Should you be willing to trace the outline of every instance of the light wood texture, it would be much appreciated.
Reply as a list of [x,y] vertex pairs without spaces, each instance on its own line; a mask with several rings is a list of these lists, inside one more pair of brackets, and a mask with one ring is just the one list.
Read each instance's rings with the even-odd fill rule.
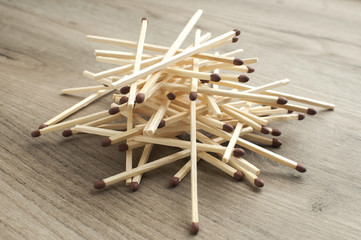
[[[0,100],[1,106],[0,173],[0,239],[189,239],[190,193],[190,177],[186,176],[176,188],[168,189],[168,179],[186,163],[185,159],[144,174],[138,192],[132,193],[122,183],[101,192],[94,190],[92,184],[96,180],[125,171],[125,153],[117,151],[117,145],[105,148],[98,145],[101,137],[78,135],[64,139],[59,131],[34,138],[29,135],[39,125],[90,94],[78,94],[82,97],[61,95],[61,89],[96,85],[81,74],[84,69],[100,71],[114,66],[94,61],[94,48],[107,49],[108,45],[85,41],[85,34],[108,36],[138,41],[140,19],[145,16],[150,20],[146,42],[169,47],[196,9],[202,8],[204,13],[197,27],[216,36],[237,27],[242,30],[239,42],[218,48],[220,54],[240,48],[245,49],[244,58],[259,57],[259,62],[253,66],[256,71],[250,75],[250,84],[257,86],[279,79],[288,78],[292,81],[278,91],[338,104],[335,111],[322,111],[301,121],[276,123],[281,132],[282,147],[273,151],[295,160],[302,160],[308,171],[302,174],[248,151],[244,158],[260,168],[265,185],[261,190],[246,183],[237,182],[203,161],[198,162],[199,220],[201,224],[197,239],[360,239],[361,213],[359,209],[361,173],[359,165],[360,147],[360,89],[360,1],[344,0],[284,1],[276,0],[246,1],[240,0],[226,1],[88,1],[53,0],[13,1],[0,0]],[[108,109],[111,96],[106,96],[86,108],[73,117],[83,116]],[[148,161],[153,161],[179,149],[155,146]],[[133,49],[109,46],[109,50],[129,51]],[[134,149],[134,156],[140,157],[141,149]],[[193,43],[193,38],[189,38],[183,47]]]

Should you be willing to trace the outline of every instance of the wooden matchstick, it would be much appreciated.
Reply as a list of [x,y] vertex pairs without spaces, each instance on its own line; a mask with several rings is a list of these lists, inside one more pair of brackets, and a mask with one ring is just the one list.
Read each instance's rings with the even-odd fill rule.
[[267,120],[268,122],[279,121],[296,120],[303,120],[305,117],[305,115],[296,113],[290,113],[292,114],[288,114],[272,116],[263,117],[263,119]]
[[280,147],[282,144],[283,143],[279,140],[275,138],[271,138],[254,134],[249,133],[249,134],[244,135],[243,138],[249,141],[257,143],[263,145],[271,146],[276,147]]
[[87,92],[89,92],[103,90],[109,89],[106,86],[102,85],[98,85],[96,86],[83,87],[71,88],[63,89],[61,90],[61,94],[73,94]]
[[[146,144],[143,150],[141,157],[139,161],[138,166],[139,167],[147,163],[148,160],[153,147],[153,144]],[[137,190],[142,177],[142,174],[140,174],[138,175],[133,177],[132,182],[130,186],[133,192]]]
[[236,144],[237,139],[238,139],[242,129],[243,125],[242,123],[238,123],[226,148],[224,155],[223,154],[222,160],[225,164],[226,163],[228,162],[230,158],[234,148]]

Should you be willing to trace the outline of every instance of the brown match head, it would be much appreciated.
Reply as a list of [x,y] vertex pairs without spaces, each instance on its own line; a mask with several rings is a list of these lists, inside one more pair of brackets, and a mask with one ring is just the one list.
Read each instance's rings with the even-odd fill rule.
[[215,82],[219,82],[221,79],[220,75],[216,73],[212,73],[210,76],[210,80]]
[[238,38],[237,37],[233,37],[232,39],[232,43],[236,43],[238,40]]
[[148,18],[147,17],[143,17],[141,21],[148,21]]
[[305,116],[304,114],[298,114],[298,120],[302,120],[306,117]]
[[199,223],[197,222],[193,222],[191,226],[191,232],[194,236],[195,235],[198,233],[199,229]]
[[302,165],[298,163],[295,169],[299,172],[303,173],[306,172],[306,168]]
[[239,75],[238,78],[239,82],[248,82],[249,81],[249,77],[245,75]]
[[169,185],[172,187],[176,187],[179,183],[179,178],[177,177],[172,177],[169,181]]
[[69,137],[73,135],[72,130],[71,129],[67,129],[63,131],[62,134],[63,137]]
[[247,66],[247,70],[248,68],[247,73],[252,73],[256,70],[254,68]]
[[238,181],[242,181],[244,177],[244,175],[241,171],[237,171],[234,173],[234,177],[233,175],[234,179],[236,179]]
[[119,104],[121,105],[128,102],[129,98],[126,96],[124,96],[119,99]]
[[307,113],[309,115],[313,115],[317,114],[317,111],[316,110],[312,108],[308,108]]
[[36,130],[32,132],[31,135],[33,137],[39,137],[41,134],[39,130]]
[[227,124],[224,124],[222,129],[227,132],[231,132],[234,131],[234,127],[230,124],[226,123]]
[[125,86],[121,88],[120,91],[121,94],[125,94],[129,93],[130,89],[130,86]]
[[102,84],[104,85],[102,86],[109,87],[108,85],[104,84]]
[[104,137],[106,138],[103,138],[101,142],[101,146],[106,147],[106,146],[110,146],[111,145],[111,141],[109,137]]
[[138,186],[139,186],[138,182],[131,182],[130,187],[130,188],[133,192],[138,190]]
[[192,101],[195,101],[197,98],[197,92],[191,91],[189,95],[189,99]]
[[244,155],[245,153],[245,151],[241,148],[234,148],[233,153],[234,156],[236,157],[240,157]]
[[273,128],[272,129],[271,135],[276,136],[280,136],[281,135],[281,131],[279,129]]
[[175,93],[170,92],[170,93],[167,94],[167,98],[170,100],[172,100],[176,99],[176,97]]
[[38,129],[42,129],[48,126],[48,125],[44,123],[42,124],[38,127]]
[[114,115],[120,112],[119,108],[117,107],[114,107],[110,108],[108,112],[110,115]]
[[264,126],[263,125],[260,131],[261,133],[265,134],[269,134],[270,132],[268,128]]
[[239,36],[241,32],[239,29],[235,29],[232,31],[235,31],[235,36]]
[[118,150],[123,152],[128,150],[129,148],[129,146],[125,143],[123,143],[118,146]]
[[200,80],[202,84],[203,83],[209,83],[209,80]]
[[277,109],[277,107],[271,106],[271,109]]
[[286,111],[289,113],[287,114],[293,113],[293,111],[291,110]]
[[162,119],[159,124],[158,127],[159,128],[163,128],[166,124],[165,120]]
[[256,178],[254,181],[254,185],[261,188],[262,187],[264,186],[264,182],[259,178]]
[[244,63],[241,59],[237,58],[234,58],[233,63],[235,65],[239,66],[244,64]]
[[279,140],[275,138],[273,138],[272,141],[272,146],[275,147],[280,147],[282,144],[283,143]]
[[143,93],[138,93],[136,97],[136,102],[139,103],[143,103],[145,99],[145,94]]
[[285,105],[288,101],[286,98],[282,97],[278,97],[277,104]]
[[105,182],[103,180],[99,180],[95,182],[93,186],[94,186],[95,189],[101,189],[105,187]]

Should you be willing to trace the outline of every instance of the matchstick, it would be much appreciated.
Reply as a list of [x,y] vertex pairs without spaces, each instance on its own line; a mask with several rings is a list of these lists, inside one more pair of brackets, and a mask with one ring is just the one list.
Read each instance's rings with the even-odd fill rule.
[[275,138],[271,138],[250,133],[244,136],[243,137],[243,138],[249,141],[257,143],[263,145],[271,146],[276,147],[280,147],[282,144],[283,143],[279,140]]
[[237,139],[238,139],[243,126],[243,124],[242,123],[238,123],[227,146],[224,154],[222,158],[222,161],[227,164],[231,156],[233,150],[236,144]]
[[73,94],[87,92],[89,92],[103,90],[109,89],[103,85],[99,85],[97,86],[82,87],[72,88],[62,89],[61,92],[61,94]]
[[[143,165],[147,163],[148,160],[153,147],[153,144],[146,144],[144,148],[140,159],[138,165],[138,167]],[[132,182],[130,186],[130,187],[132,191],[136,191],[137,190],[142,177],[142,174],[140,174],[138,175],[133,177]]]
[[[191,160],[190,160],[185,164],[184,164],[182,168],[169,180],[169,185],[172,187],[176,187],[183,179],[191,170]],[[200,159],[198,156],[197,161],[201,160]]]
[[292,114],[288,114],[272,116],[263,117],[263,119],[267,120],[269,122],[279,121],[296,120],[303,120],[305,117],[305,115],[296,113],[290,113]]
[[227,123],[224,123],[218,120],[203,115],[199,115],[197,119],[205,124],[221,129],[227,132],[233,132],[234,129],[233,126]]
[[77,125],[72,129],[75,131],[80,132],[97,135],[104,136],[111,136],[119,133],[118,132],[118,131],[106,129],[102,129],[102,128],[88,126],[82,125]]

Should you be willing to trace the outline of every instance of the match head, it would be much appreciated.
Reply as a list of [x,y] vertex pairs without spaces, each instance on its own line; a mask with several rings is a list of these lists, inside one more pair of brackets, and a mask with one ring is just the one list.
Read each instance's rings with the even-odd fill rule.
[[73,135],[72,130],[71,129],[67,129],[63,131],[62,134],[63,137],[69,137]]
[[119,104],[121,105],[128,102],[129,98],[126,96],[124,96],[119,99]]
[[165,120],[162,119],[159,124],[158,127],[159,128],[163,128],[166,124]]
[[123,143],[118,146],[118,150],[123,152],[128,150],[129,148],[129,146],[125,143]]
[[95,182],[93,186],[94,186],[95,189],[101,189],[105,187],[105,182],[103,180],[99,180]]
[[276,136],[280,136],[281,135],[281,131],[279,129],[273,128],[272,129],[271,135]]
[[176,187],[179,183],[179,178],[177,177],[172,177],[169,181],[169,185],[172,187]]
[[234,130],[233,126],[231,124],[225,123],[227,124],[224,124],[222,129],[227,132],[233,132]]
[[282,97],[278,97],[277,104],[285,105],[288,101],[286,98]]
[[308,108],[307,113],[309,115],[314,115],[318,112],[316,110],[312,108]]
[[148,21],[148,18],[147,17],[143,17],[141,21]]
[[254,185],[260,188],[264,186],[264,182],[259,178],[256,178],[254,181]]
[[130,89],[130,86],[125,86],[121,88],[120,91],[121,94],[125,94],[129,93]]
[[101,146],[106,147],[106,146],[110,146],[111,145],[111,141],[109,137],[104,137],[106,138],[103,138],[101,142]]
[[263,125],[260,131],[261,133],[265,134],[269,134],[270,132],[268,128],[264,126]]
[[114,107],[110,108],[108,112],[110,115],[114,115],[120,112],[119,108],[117,107]]
[[245,153],[245,151],[241,148],[234,148],[233,153],[234,156],[236,157],[240,157],[244,155]]
[[133,192],[138,190],[138,186],[139,186],[138,182],[131,182],[130,187],[130,188]]
[[239,66],[244,64],[244,63],[241,59],[237,58],[234,58],[233,63],[235,65]]
[[299,172],[303,173],[306,172],[306,168],[302,165],[298,163],[295,169]]
[[36,130],[32,132],[31,135],[33,137],[39,137],[41,134],[39,130]]
[[291,110],[286,111],[289,113],[287,114],[293,113],[293,111]]
[[271,106],[271,109],[277,109],[277,107]]
[[248,82],[249,81],[249,77],[245,75],[239,75],[238,78],[239,82]]
[[241,171],[237,171],[233,174],[235,175],[233,176],[235,180],[240,181],[242,181],[244,177],[244,175]]
[[235,29],[232,31],[235,31],[235,36],[239,36],[241,32],[239,29]]
[[280,147],[282,144],[283,143],[279,140],[275,138],[273,138],[272,141],[272,146],[275,147]]
[[236,43],[238,40],[238,38],[237,37],[233,37],[232,39],[232,43]]
[[216,73],[212,73],[210,76],[210,80],[215,82],[219,82],[221,79],[220,75]]
[[42,129],[48,126],[48,125],[44,123],[42,124],[38,127],[38,129]]
[[191,91],[189,95],[189,99],[192,101],[195,101],[197,98],[197,92]]
[[136,97],[136,102],[139,103],[143,103],[145,99],[145,94],[143,93],[138,93]]
[[247,73],[252,73],[256,70],[254,68],[247,66],[246,66],[248,70],[247,69]]
[[191,232],[194,236],[195,235],[198,233],[199,229],[199,223],[197,222],[193,222],[191,226]]
[[170,100],[174,100],[176,97],[175,93],[170,92],[170,93],[167,94],[167,98]]
[[304,114],[298,114],[298,120],[302,120],[306,117],[305,116]]
[[209,80],[199,80],[203,83],[209,83]]

